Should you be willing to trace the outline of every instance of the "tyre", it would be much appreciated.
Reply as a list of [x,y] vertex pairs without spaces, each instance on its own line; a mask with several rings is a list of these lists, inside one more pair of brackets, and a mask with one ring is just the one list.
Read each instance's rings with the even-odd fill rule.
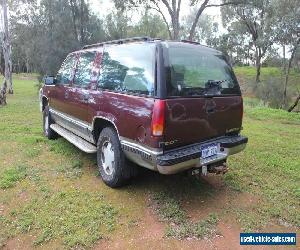
[[44,134],[48,139],[52,140],[58,138],[58,134],[53,130],[50,127],[51,124],[53,124],[53,122],[51,118],[51,115],[49,111],[49,107],[48,105],[44,108],[43,113],[43,128]]
[[110,127],[105,127],[101,132],[98,140],[97,147],[97,162],[100,174],[105,184],[112,188],[119,187],[127,183],[132,176],[131,171],[130,165],[128,165],[127,161],[123,152],[121,146],[118,136],[115,130]]

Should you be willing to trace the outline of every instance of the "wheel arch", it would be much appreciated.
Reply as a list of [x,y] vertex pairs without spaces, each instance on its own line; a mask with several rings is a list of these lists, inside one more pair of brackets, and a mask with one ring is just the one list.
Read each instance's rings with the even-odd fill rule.
[[100,116],[96,116],[98,117],[94,117],[93,121],[92,126],[93,135],[95,143],[97,143],[99,136],[102,130],[107,127],[111,127],[116,131],[119,138],[120,138],[119,132],[115,123],[111,120],[107,118]]

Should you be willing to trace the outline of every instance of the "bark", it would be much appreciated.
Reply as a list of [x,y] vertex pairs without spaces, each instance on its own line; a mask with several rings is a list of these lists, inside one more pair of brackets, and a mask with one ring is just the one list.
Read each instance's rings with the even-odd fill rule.
[[294,103],[292,103],[294,104],[290,106],[288,110],[288,112],[292,112],[293,110],[298,104],[300,100],[300,94],[299,94]]
[[291,56],[288,63],[285,73],[284,92],[283,90],[282,108],[286,107],[287,103],[287,89],[288,81],[290,70],[292,63],[293,60],[298,46],[300,42],[300,38],[299,38],[296,43],[292,51]]
[[73,29],[74,36],[77,41],[78,41],[78,36],[76,22],[76,17],[78,10],[77,12],[77,7],[74,2],[73,0],[70,0],[70,3],[72,15]]
[[7,87],[6,82],[4,82],[0,90],[0,106],[3,106],[7,104],[6,101],[6,95]]
[[85,16],[84,10],[85,12],[84,0],[81,0],[80,3],[80,44],[83,45],[84,45],[85,41],[84,34],[84,14]]
[[[5,95],[7,86],[8,86],[8,92],[9,94],[13,94],[13,89],[12,74],[12,70],[11,51],[11,47],[9,33],[8,26],[7,7],[7,2],[6,0],[2,0],[3,17],[4,29],[2,46],[5,64],[5,69],[3,86],[1,89],[2,95]],[[5,92],[4,94],[4,90],[5,88]]]
[[255,89],[260,81],[261,67],[261,56],[260,49],[258,48],[256,48],[256,76],[255,81],[256,87],[255,85]]
[[[169,35],[171,39],[178,40],[179,38],[179,31],[180,27],[179,18],[181,4],[181,0],[178,0],[178,3],[176,0],[172,0],[172,4],[170,6],[170,3],[166,0],[161,0],[161,1],[165,6],[166,7],[171,18],[172,29],[172,33],[171,31],[168,24],[167,24]],[[150,2],[154,4],[157,7],[152,7],[152,9],[154,9],[158,11],[162,16],[166,24],[167,22],[162,10],[160,8],[158,2],[160,1],[156,0],[150,0]]]

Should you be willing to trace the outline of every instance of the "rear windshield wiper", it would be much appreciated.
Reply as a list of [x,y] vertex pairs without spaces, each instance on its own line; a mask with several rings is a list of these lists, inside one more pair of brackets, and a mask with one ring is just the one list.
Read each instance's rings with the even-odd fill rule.
[[185,96],[196,95],[202,95],[204,94],[204,90],[203,88],[187,87],[183,87],[185,88],[181,88],[183,89],[181,90]]
[[221,83],[222,83],[227,80],[208,80],[205,84],[205,90],[206,90],[204,94],[205,96],[209,96],[220,95],[221,93],[222,88]]

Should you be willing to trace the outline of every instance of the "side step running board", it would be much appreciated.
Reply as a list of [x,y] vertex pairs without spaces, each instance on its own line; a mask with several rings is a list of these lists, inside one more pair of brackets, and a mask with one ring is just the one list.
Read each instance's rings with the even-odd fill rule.
[[57,133],[63,137],[77,147],[83,151],[87,153],[94,153],[97,151],[96,146],[88,142],[82,138],[78,136],[66,129],[57,124],[51,124],[50,127],[52,129]]

